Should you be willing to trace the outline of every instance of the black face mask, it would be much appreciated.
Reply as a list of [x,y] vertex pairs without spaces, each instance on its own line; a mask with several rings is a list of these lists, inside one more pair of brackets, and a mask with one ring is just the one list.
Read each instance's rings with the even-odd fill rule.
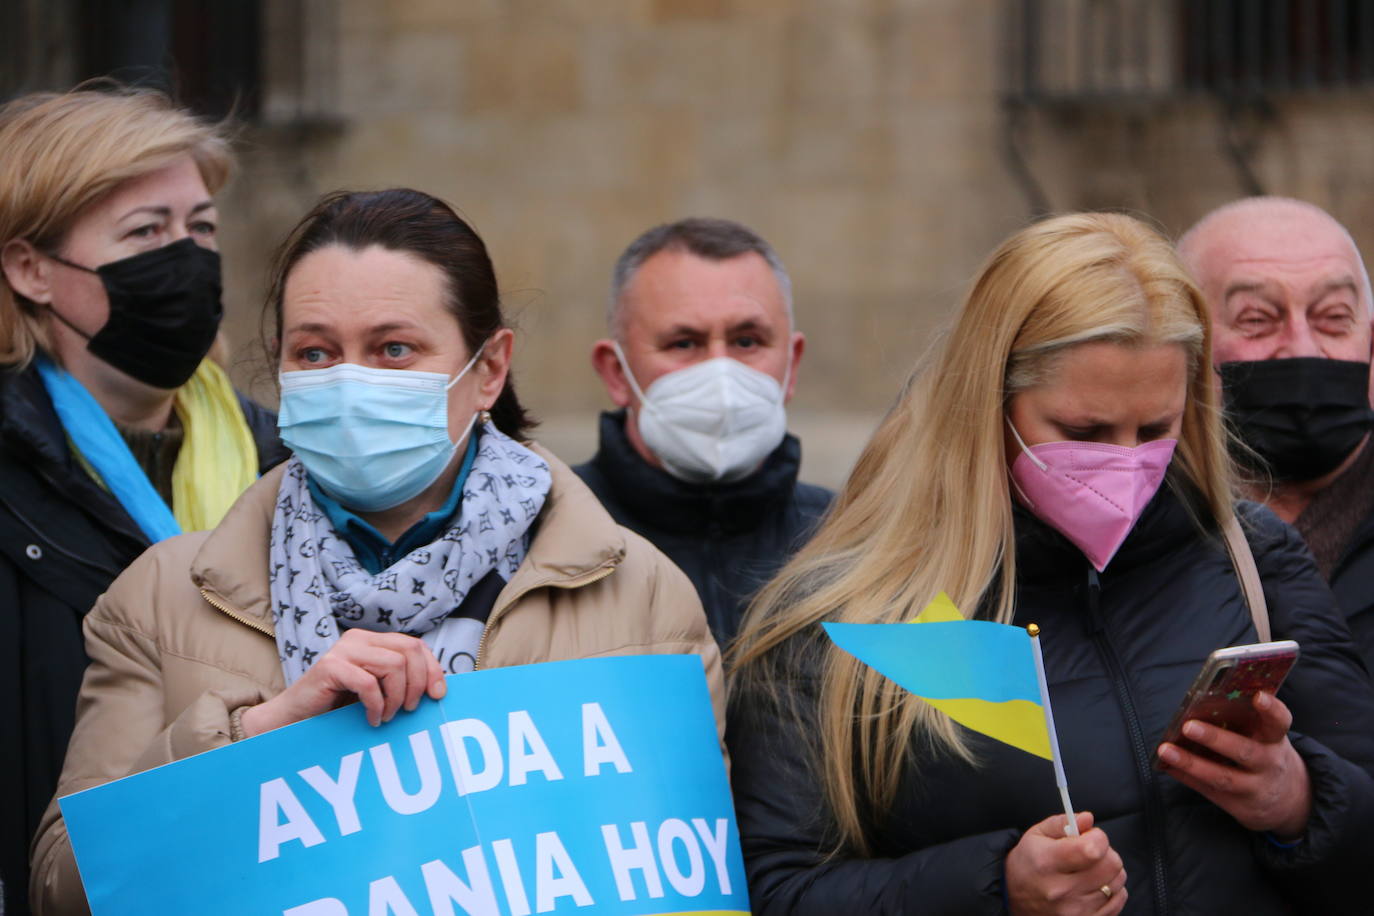
[[1321,477],[1337,468],[1369,432],[1374,419],[1369,400],[1370,363],[1304,357],[1224,363],[1219,368],[1227,415],[1243,443],[1266,462],[1264,467],[1255,467],[1254,456],[1238,454],[1236,459],[1253,470],[1266,471],[1279,481],[1306,481]]
[[95,270],[52,256],[62,264],[99,275],[106,291],[110,310],[107,322],[91,337],[49,306],[57,318],[88,341],[87,348],[92,354],[135,379],[156,388],[177,389],[192,376],[214,342],[222,316],[220,255],[189,238],[156,249],[106,264]]

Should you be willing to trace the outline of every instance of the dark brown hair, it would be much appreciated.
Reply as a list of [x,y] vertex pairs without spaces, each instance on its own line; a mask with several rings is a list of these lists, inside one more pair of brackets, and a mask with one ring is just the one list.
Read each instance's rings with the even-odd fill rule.
[[[275,335],[266,347],[275,361],[279,359],[282,330],[282,301],[287,275],[305,255],[330,245],[341,245],[357,251],[374,246],[415,256],[438,268],[446,277],[448,308],[458,324],[469,352],[473,352],[506,324],[502,312],[494,268],[481,237],[447,203],[411,188],[368,192],[337,191],[324,196],[292,230],[274,258],[264,316],[264,328],[270,311]],[[510,375],[490,412],[497,428],[513,439],[524,441],[535,424],[518,400]]]

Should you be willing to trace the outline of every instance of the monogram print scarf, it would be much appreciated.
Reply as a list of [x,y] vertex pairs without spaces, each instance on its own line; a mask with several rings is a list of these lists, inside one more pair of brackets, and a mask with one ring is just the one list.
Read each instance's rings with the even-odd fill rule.
[[367,572],[310,495],[305,467],[293,456],[283,477],[274,513],[269,550],[270,589],[279,655],[287,684],[293,683],[335,643],[344,629],[355,627],[380,632],[401,632],[422,638],[442,662],[465,654],[466,667],[445,666],[445,670],[471,670],[484,623],[454,614],[473,587],[492,571],[508,582],[523,560],[528,547],[529,530],[545,502],[551,483],[550,467],[540,457],[487,423],[481,429],[478,449],[452,523],[438,540],[411,552],[375,576]]

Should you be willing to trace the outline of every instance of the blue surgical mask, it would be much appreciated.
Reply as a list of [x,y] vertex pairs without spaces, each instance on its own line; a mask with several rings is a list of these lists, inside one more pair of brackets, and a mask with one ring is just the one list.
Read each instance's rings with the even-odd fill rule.
[[280,373],[281,398],[278,422],[282,440],[296,455],[314,480],[326,494],[348,508],[364,511],[380,511],[393,508],[420,494],[440,476],[475,423],[476,413],[456,443],[448,435],[448,391],[476,364],[481,348],[453,379],[442,373],[372,368],[346,363],[320,369]]

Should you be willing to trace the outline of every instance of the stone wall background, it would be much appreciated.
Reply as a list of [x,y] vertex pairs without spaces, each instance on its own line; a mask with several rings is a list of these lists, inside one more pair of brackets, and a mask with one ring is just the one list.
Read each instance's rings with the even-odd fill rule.
[[[600,335],[610,265],[628,241],[650,225],[688,215],[729,216],[753,227],[775,245],[793,275],[798,325],[809,337],[790,424],[805,441],[805,477],[837,485],[917,359],[929,348],[988,250],[1033,216],[1027,188],[1010,167],[1002,90],[1010,60],[1008,11],[1020,5],[999,0],[272,0],[263,4],[264,118],[241,132],[242,170],[222,199],[229,332],[236,348],[235,376],[269,402],[275,397],[256,342],[267,260],[275,244],[322,191],[410,185],[447,198],[469,218],[489,243],[519,335],[516,369],[522,396],[544,421],[540,438],[572,462],[589,456],[604,395],[588,364],[589,345]],[[1203,97],[1170,101],[1029,110],[1019,137],[1021,154],[1050,209],[1127,208],[1176,235],[1209,208],[1244,193],[1247,185],[1224,149],[1221,105]],[[1366,247],[1374,244],[1374,105],[1368,93],[1285,96],[1263,112],[1242,112],[1231,134],[1253,148],[1252,171],[1267,192],[1301,196],[1333,211]],[[1072,78],[1076,43],[1052,27],[1045,43],[1048,79]],[[18,0],[61,46],[61,0]],[[1166,80],[1168,55],[1147,61],[1151,86]]]
[[253,336],[268,252],[317,194],[337,187],[370,188],[406,183],[446,198],[471,219],[489,245],[520,333],[516,366],[522,396],[545,422],[540,437],[570,460],[583,460],[594,447],[595,413],[608,404],[589,364],[590,344],[601,335],[610,266],[626,244],[650,225],[688,215],[724,216],[747,223],[775,245],[793,275],[797,320],[809,342],[790,416],[805,445],[807,477],[836,485],[987,250],[1027,218],[1026,205],[999,160],[996,50],[999,4],[988,0],[806,0],[603,0],[454,2],[345,0],[337,6],[337,129],[255,129],[244,135],[244,170],[224,200],[224,249],[232,271],[229,331],[237,342]]

